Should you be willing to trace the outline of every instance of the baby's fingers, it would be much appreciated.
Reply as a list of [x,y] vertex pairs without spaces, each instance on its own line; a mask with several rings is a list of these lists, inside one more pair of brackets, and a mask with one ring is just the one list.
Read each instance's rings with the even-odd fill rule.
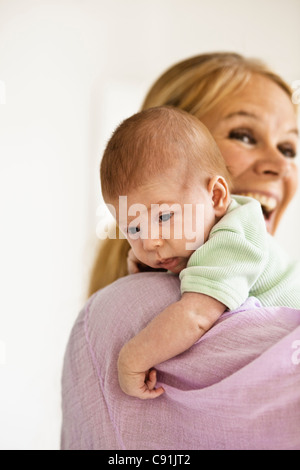
[[139,266],[138,265],[139,261],[135,256],[132,249],[130,249],[128,253],[127,260],[127,265],[128,273],[131,274],[135,274],[140,272]]
[[163,388],[164,387],[158,387],[160,388],[150,390],[150,389],[145,386],[145,388],[139,396],[139,398],[144,399],[152,399],[157,398],[162,395],[165,391]]
[[155,369],[151,369],[148,374],[148,377],[146,381],[145,382],[149,390],[153,390],[155,387],[157,380],[157,374]]
[[147,379],[145,383],[146,387],[147,387],[145,391],[147,396],[147,398],[155,398],[163,394],[164,392],[163,386],[156,389],[155,390],[155,386],[157,381],[157,374],[155,369],[151,369],[149,373]]

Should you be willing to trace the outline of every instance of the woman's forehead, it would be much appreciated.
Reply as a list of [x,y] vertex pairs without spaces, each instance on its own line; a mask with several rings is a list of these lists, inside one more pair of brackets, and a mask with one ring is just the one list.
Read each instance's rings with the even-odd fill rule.
[[272,122],[275,127],[284,127],[288,130],[297,128],[297,118],[294,106],[291,99],[285,91],[278,85],[270,79],[259,75],[254,75],[243,88],[229,97],[224,99],[220,105],[214,109],[206,116],[201,120],[211,129],[221,121],[223,122],[236,117],[254,119],[258,121]]
[[262,113],[267,112],[274,115],[279,114],[284,110],[286,114],[290,114],[291,118],[295,118],[295,112],[291,97],[276,83],[269,78],[254,74],[244,88],[229,98],[224,100],[223,107],[228,110],[238,108],[246,105],[250,113],[252,107],[255,114],[255,109]]

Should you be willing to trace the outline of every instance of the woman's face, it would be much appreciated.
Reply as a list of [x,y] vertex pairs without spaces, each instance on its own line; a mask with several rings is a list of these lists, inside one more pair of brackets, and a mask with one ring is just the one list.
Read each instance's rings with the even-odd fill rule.
[[267,230],[273,234],[285,209],[294,195],[297,187],[297,168],[295,160],[297,149],[297,140],[298,133],[296,115],[290,98],[278,85],[266,77],[255,75],[247,85],[244,90],[231,97],[201,119],[213,135],[222,153],[233,179],[233,193],[254,197],[261,203],[266,222]]

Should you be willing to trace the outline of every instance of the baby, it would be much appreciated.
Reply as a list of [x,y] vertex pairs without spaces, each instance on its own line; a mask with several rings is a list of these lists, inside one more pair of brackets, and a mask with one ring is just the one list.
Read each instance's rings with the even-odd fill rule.
[[125,393],[142,399],[159,397],[165,390],[161,387],[156,388],[156,372],[154,366],[187,350],[208,331],[226,310],[235,310],[251,295],[259,299],[262,305],[283,305],[300,309],[300,277],[297,266],[288,261],[266,229],[260,204],[252,198],[230,195],[230,177],[219,149],[206,127],[195,117],[179,109],[168,107],[158,107],[141,112],[124,121],[117,129],[108,143],[101,164],[101,183],[103,198],[116,219],[120,229],[127,238],[137,259],[155,269],[164,269],[181,276],[181,298],[156,316],[146,327],[122,348],[118,361],[119,384]]

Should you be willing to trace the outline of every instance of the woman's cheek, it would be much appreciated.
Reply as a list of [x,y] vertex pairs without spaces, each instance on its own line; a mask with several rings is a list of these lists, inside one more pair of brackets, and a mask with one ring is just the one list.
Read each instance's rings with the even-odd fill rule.
[[227,166],[230,173],[233,178],[236,178],[243,173],[248,170],[253,162],[253,157],[250,152],[230,142],[217,142],[219,147]]
[[285,191],[285,198],[288,202],[292,199],[296,192],[298,185],[298,166],[294,160],[290,164],[290,169],[288,173],[288,175],[285,179],[284,183]]

